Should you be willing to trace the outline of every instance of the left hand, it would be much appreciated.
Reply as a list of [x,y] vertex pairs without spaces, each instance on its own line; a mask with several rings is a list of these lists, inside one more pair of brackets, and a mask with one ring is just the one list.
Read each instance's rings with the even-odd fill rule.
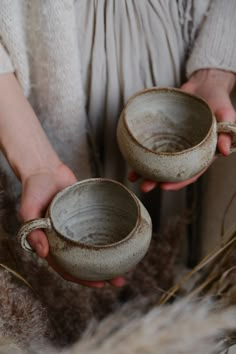
[[[186,92],[196,95],[204,99],[208,103],[214,114],[218,122],[236,122],[236,113],[232,105],[230,98],[230,94],[236,83],[236,76],[234,73],[216,69],[202,69],[193,73],[189,80],[181,86],[181,89]],[[190,179],[182,182],[172,183],[160,183],[159,187],[164,190],[178,190],[196,181],[207,169],[207,168],[198,174]],[[231,143],[231,139],[230,135],[221,133],[218,139],[218,148],[223,156],[228,156],[230,151]],[[144,192],[148,192],[154,189],[159,184],[156,182],[148,180],[144,180],[141,184],[141,190]],[[141,177],[136,172],[132,171],[129,174],[129,181],[134,182]]]
[[[22,180],[22,194],[19,215],[23,221],[31,220],[42,217],[48,205],[55,194],[64,188],[78,181],[72,171],[67,166],[62,163],[60,163],[52,169],[39,170],[33,174],[28,176]],[[43,231],[43,230],[38,229],[31,232],[28,237],[28,240],[31,246],[37,253],[40,258],[45,258],[49,265],[63,278],[68,281],[74,282],[88,287],[101,288],[105,285],[105,281],[87,281],[76,278],[67,273],[54,262],[49,252],[49,246],[47,238]],[[109,281],[110,284],[117,287],[123,286],[125,282],[124,278],[120,276]]]

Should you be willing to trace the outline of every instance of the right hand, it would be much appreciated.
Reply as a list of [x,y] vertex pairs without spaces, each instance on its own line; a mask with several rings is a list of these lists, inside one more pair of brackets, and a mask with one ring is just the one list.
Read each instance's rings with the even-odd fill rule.
[[[193,94],[202,98],[206,101],[212,110],[218,122],[236,122],[236,113],[230,98],[230,94],[236,84],[236,77],[235,73],[217,69],[202,69],[193,73],[189,80],[180,87],[185,92]],[[159,187],[164,190],[173,191],[181,189],[194,182],[209,168],[207,167],[201,171],[201,172],[189,179],[184,181],[174,183],[166,182],[159,183]],[[220,133],[218,140],[218,148],[222,155],[223,156],[228,156],[230,152],[231,142],[231,138],[230,134],[224,134]],[[158,186],[158,183],[147,179],[144,179],[141,183],[141,190],[144,192],[149,192]],[[132,182],[134,182],[141,178],[135,171],[131,171],[128,178]],[[216,156],[212,159],[212,163],[215,160]]]
[[[55,170],[39,170],[22,181],[22,193],[20,209],[19,213],[20,217],[24,222],[32,219],[43,217],[50,202],[57,192],[70,185],[78,181],[72,171],[65,165],[61,163]],[[31,246],[41,258],[45,258],[50,266],[61,275],[64,279],[87,286],[100,288],[104,286],[104,282],[102,281],[93,282],[81,280],[71,276],[57,266],[50,257],[48,241],[46,236],[42,230],[34,230],[27,238]],[[124,277],[118,277],[110,281],[111,284],[118,287],[124,284]]]
[[[48,169],[36,171],[34,174],[27,176],[22,182],[22,193],[19,214],[20,218],[24,221],[43,217],[48,205],[55,194],[64,188],[76,182],[76,178],[70,169],[61,163],[55,171]],[[41,258],[45,258],[47,256],[49,249],[47,239],[43,231],[39,230],[35,230],[28,235],[28,240],[37,253]]]
[[[0,74],[0,147],[13,171],[22,183],[22,195],[20,209],[20,216],[24,222],[33,219],[43,217],[48,205],[55,194],[64,188],[76,182],[76,178],[72,171],[65,165],[60,160],[56,152],[50,143],[37,117],[30,104],[24,95],[21,86],[13,73]],[[39,256],[46,259],[51,266],[65,279],[89,286],[101,287],[105,282],[87,282],[71,277],[55,265],[49,255],[49,245],[45,234],[40,230],[35,230],[29,236],[29,241],[31,245],[36,251]],[[116,286],[121,286],[124,282],[124,278],[120,277],[110,281],[110,283]]]

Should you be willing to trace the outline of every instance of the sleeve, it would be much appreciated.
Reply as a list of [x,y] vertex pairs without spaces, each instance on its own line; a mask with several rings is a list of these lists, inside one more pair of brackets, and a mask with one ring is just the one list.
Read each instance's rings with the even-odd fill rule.
[[209,10],[209,13],[200,30],[186,65],[186,71],[187,77],[190,77],[193,72],[200,69],[209,68],[213,68],[236,72],[236,0],[214,0]]
[[0,74],[11,72],[15,71],[14,70],[11,60],[3,45],[0,42]]
[[28,22],[29,14],[29,7],[25,5],[26,1],[18,1],[0,0],[0,73],[14,72],[19,82],[23,89],[25,96],[28,97],[30,93],[30,76],[29,57],[30,49],[27,42],[29,32],[31,29]]

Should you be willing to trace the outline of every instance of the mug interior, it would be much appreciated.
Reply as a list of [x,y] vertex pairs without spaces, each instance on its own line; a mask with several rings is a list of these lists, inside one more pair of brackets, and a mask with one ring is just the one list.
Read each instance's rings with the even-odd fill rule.
[[69,187],[66,191],[59,193],[52,203],[50,210],[54,228],[62,235],[68,239],[78,242],[87,246],[107,246],[118,242],[126,238],[135,227],[139,213],[139,208],[137,202],[129,191],[120,184],[109,180],[96,179],[82,182]]
[[129,102],[124,111],[126,123],[130,133],[141,145],[150,150],[157,153],[171,153],[180,152],[192,148],[200,143],[204,140],[211,128],[213,119],[211,111],[206,103],[198,98],[177,90],[159,89],[153,89],[137,95]]

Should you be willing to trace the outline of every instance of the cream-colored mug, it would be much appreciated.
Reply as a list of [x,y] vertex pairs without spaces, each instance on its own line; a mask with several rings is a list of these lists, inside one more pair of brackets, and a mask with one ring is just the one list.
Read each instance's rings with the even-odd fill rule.
[[152,226],[150,217],[146,209],[135,195],[123,185],[113,180],[92,178],[75,184],[64,189],[55,196],[49,206],[45,218],[41,218],[24,223],[20,229],[17,236],[22,248],[27,251],[33,251],[27,240],[27,234],[36,229],[44,229],[49,243],[49,252],[55,263],[68,273],[78,278],[91,281],[102,280],[108,280],[121,275],[134,268],[137,263],[143,258],[149,248],[152,232]]
[[133,170],[142,176],[158,182],[175,182],[187,180],[200,172],[210,164],[216,152],[218,134],[222,132],[231,133],[233,139],[231,152],[236,150],[236,124],[232,123],[217,123],[215,118],[208,104],[202,99],[194,95],[184,92],[179,89],[167,88],[154,88],[156,87],[139,92],[130,98],[123,110],[119,120],[117,131],[118,144],[125,159]]

